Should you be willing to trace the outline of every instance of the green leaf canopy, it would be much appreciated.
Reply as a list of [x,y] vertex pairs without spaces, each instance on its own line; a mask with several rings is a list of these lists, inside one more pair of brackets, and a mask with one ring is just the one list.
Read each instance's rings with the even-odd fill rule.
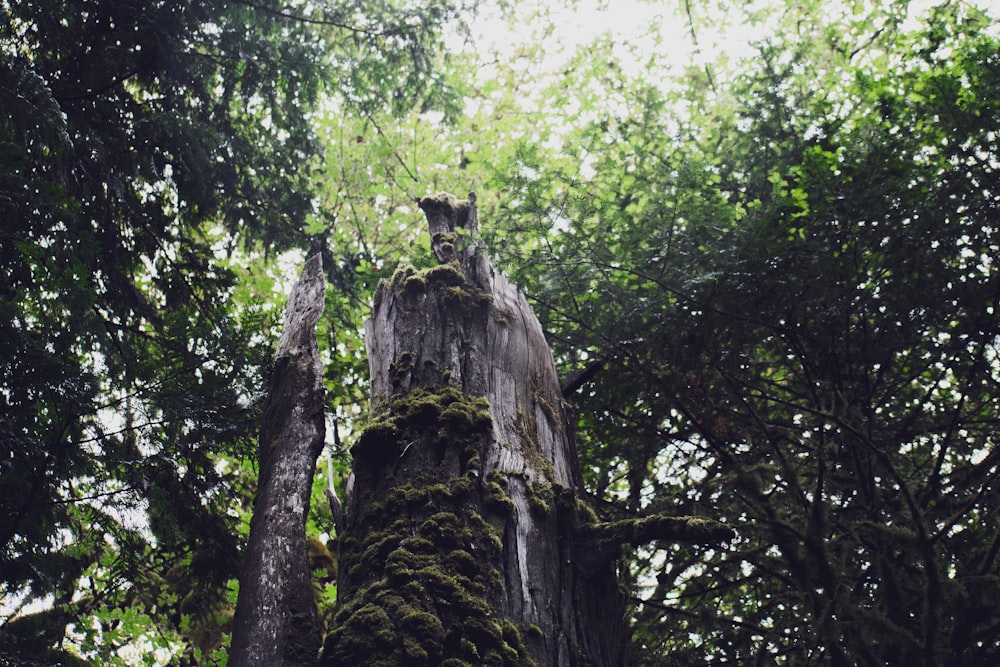
[[[591,488],[610,516],[663,511],[721,518],[740,534],[728,550],[665,545],[630,553],[628,579],[638,606],[633,622],[634,664],[686,664],[987,665],[997,662],[1000,627],[991,603],[1000,593],[1000,547],[995,518],[1000,470],[996,439],[1000,401],[999,340],[1000,175],[997,158],[1000,46],[985,15],[958,2],[932,11],[923,28],[908,33],[874,15],[870,31],[797,27],[759,45],[757,57],[715,93],[698,77],[682,94],[640,82],[610,89],[619,109],[578,125],[563,152],[587,157],[587,168],[564,164],[527,144],[496,170],[509,199],[496,246],[536,304],[571,378],[580,415],[578,439]],[[694,111],[687,122],[675,123],[678,100]],[[614,62],[605,50],[586,55],[591,61]]]

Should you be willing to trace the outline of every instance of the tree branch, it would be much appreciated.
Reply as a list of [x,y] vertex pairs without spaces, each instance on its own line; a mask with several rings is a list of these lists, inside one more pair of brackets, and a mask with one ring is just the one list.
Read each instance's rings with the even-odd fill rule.
[[234,0],[234,2],[271,15],[294,21],[308,24],[330,26],[340,28],[351,32],[373,36],[381,36],[386,34],[386,31],[374,31],[327,19],[316,19],[286,12],[257,3],[250,0]]
[[640,545],[657,540],[695,544],[717,545],[732,539],[736,536],[736,532],[722,523],[699,516],[668,516],[661,514],[612,522],[598,523],[583,527],[580,533],[580,540],[573,544],[573,563],[585,573],[597,572],[600,567],[619,556],[619,548],[624,544]]

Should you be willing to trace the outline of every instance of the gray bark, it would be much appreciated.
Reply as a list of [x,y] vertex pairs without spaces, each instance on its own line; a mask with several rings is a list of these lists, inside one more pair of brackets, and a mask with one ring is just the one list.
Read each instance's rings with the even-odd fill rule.
[[323,378],[314,329],[324,307],[324,279],[321,257],[316,254],[306,264],[291,293],[286,311],[283,333],[278,346],[262,420],[259,447],[259,478],[248,544],[244,555],[229,664],[236,667],[297,665],[315,664],[321,642],[321,631],[312,590],[305,535],[312,480],[325,435]]
[[[580,475],[553,359],[540,325],[523,294],[476,249],[475,236],[458,235],[456,227],[475,230],[478,221],[474,203],[442,195],[419,202],[429,221],[433,250],[442,266],[423,272],[404,270],[379,288],[366,332],[372,388],[372,425],[354,449],[354,490],[347,502],[335,626],[325,645],[324,665],[350,664],[366,656],[369,664],[494,664],[559,666],[623,664],[624,611],[611,555],[589,562],[586,571],[574,564],[575,553],[586,546],[577,533],[588,520],[576,498]],[[460,541],[416,542],[421,535],[434,536],[443,516],[464,532]],[[407,620],[425,612],[434,616],[432,637],[407,627]],[[459,590],[430,586],[452,577],[474,593],[480,604],[469,603]],[[396,561],[415,562],[423,567],[396,568]],[[408,505],[397,498],[418,499]]]

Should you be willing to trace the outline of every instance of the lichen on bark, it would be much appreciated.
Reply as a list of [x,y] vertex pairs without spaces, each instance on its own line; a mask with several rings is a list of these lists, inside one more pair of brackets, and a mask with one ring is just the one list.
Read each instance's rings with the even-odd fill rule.
[[283,332],[278,346],[261,424],[258,454],[260,470],[248,543],[244,552],[229,664],[238,667],[261,664],[305,666],[315,664],[323,638],[313,594],[305,531],[312,479],[325,436],[324,389],[315,328],[324,306],[325,281],[319,254],[308,260],[292,290],[286,310]]

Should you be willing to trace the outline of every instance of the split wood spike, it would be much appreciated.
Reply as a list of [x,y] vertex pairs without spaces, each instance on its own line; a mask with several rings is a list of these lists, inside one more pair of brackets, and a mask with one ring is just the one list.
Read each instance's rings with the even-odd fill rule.
[[[442,193],[417,200],[418,205],[425,214],[428,222],[432,249],[439,262],[443,264],[471,254],[478,243],[478,211],[475,192],[470,192],[467,199],[459,199],[448,193]],[[464,233],[457,230],[463,229]]]

